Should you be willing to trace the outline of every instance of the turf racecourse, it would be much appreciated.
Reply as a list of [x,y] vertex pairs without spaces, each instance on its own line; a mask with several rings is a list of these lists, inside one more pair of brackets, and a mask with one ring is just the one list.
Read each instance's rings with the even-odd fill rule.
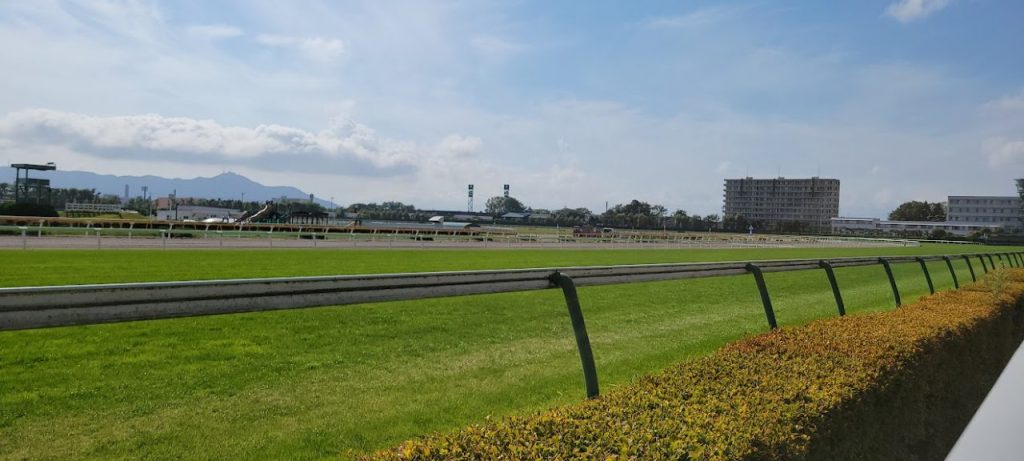
[[[578,357],[560,292],[544,291],[62,328],[0,333],[0,459],[67,459],[296,459],[347,458],[430,432],[449,430],[491,417],[529,412],[582,399],[583,387]],[[4,251],[0,286],[15,286],[144,281],[674,262],[948,253],[1007,249],[928,245],[918,248],[704,250],[410,250]],[[580,295],[604,391],[682,360],[705,354],[731,340],[767,329],[751,276],[580,288]],[[785,327],[836,314],[833,298],[822,271],[766,274],[780,323]],[[836,269],[850,314],[892,308],[891,294],[881,266]],[[917,264],[893,266],[906,303],[928,291]],[[953,286],[943,262],[929,264],[938,290]],[[971,279],[965,265],[955,264],[961,281]]]

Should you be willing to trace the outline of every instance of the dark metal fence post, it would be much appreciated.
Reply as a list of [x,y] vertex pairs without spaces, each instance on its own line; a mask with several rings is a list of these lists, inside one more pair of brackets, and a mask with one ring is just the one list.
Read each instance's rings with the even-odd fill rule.
[[897,286],[889,261],[884,258],[879,258],[879,262],[883,265],[892,289],[895,301],[896,306],[899,307],[901,306],[901,300],[899,292]]
[[990,255],[990,253],[986,255],[989,261],[991,267],[994,271],[997,268],[991,253]]
[[832,265],[826,261],[820,261],[818,265],[825,270],[828,279],[833,292],[837,307],[840,316],[845,316],[845,306],[836,279]]
[[977,281],[976,275],[974,271],[973,266],[970,260],[969,256],[965,255],[963,257],[969,269],[972,279],[972,281]]
[[568,276],[557,271],[550,276],[550,281],[562,289],[567,305],[579,352],[585,379],[587,398],[596,398],[599,394],[598,377],[591,347],[579,301],[574,281]]
[[758,288],[768,322],[771,329],[777,329],[777,324],[773,308],[763,275],[759,267],[749,262],[746,266],[746,270],[752,273]]
[[922,257],[918,257],[914,259],[916,259],[919,263],[922,269],[926,279],[927,284],[929,288],[931,294],[934,294],[935,292],[934,286],[928,269],[925,261]]
[[959,284],[957,276],[950,258],[949,256],[942,256],[949,270],[954,284],[954,288],[959,289]]
[[977,255],[978,260],[980,261],[985,274],[989,273],[988,272],[988,267],[987,267],[983,256],[981,255]]

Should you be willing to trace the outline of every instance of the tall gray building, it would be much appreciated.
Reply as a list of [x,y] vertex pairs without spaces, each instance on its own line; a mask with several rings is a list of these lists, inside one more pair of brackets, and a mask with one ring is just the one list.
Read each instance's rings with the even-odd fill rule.
[[831,218],[838,217],[839,205],[840,181],[836,179],[814,177],[805,179],[789,179],[781,177],[773,179],[756,179],[749,177],[741,179],[725,179],[723,214],[727,216],[741,216],[751,221],[762,221],[769,229],[778,230],[796,225],[813,232],[828,232],[831,228]]
[[954,223],[985,224],[994,224],[1002,226],[1005,230],[1011,232],[1024,230],[1024,212],[1021,207],[1021,198],[1014,196],[948,196],[947,207],[947,222]]

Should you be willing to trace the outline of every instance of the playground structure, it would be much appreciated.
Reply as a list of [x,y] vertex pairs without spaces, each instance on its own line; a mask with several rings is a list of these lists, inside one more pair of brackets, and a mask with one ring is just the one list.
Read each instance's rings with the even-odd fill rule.
[[273,206],[273,202],[267,202],[263,208],[252,215],[248,216],[242,215],[244,216],[240,218],[235,222],[244,223],[250,223],[254,221],[258,221],[262,219],[269,214]]

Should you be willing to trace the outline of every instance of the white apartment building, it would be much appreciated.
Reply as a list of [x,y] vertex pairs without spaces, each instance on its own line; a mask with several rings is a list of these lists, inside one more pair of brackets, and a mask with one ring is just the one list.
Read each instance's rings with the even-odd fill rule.
[[827,231],[830,227],[830,218],[838,217],[840,183],[839,179],[821,178],[789,178],[757,179],[749,177],[740,179],[725,179],[723,216],[742,216],[751,221],[760,221],[772,227],[785,223],[795,222],[805,224],[812,230]]

